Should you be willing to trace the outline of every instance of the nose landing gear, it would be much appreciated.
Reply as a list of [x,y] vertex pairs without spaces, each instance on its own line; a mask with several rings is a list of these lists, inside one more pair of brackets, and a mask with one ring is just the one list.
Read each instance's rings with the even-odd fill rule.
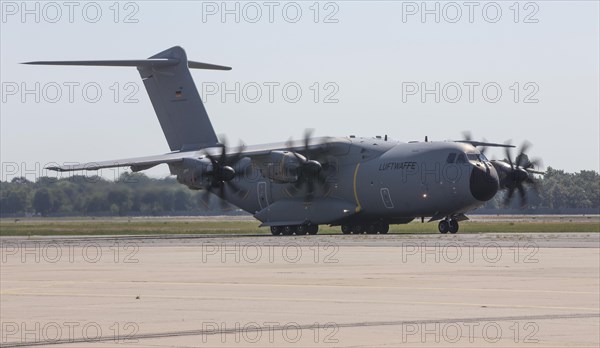
[[446,219],[441,220],[438,225],[439,232],[443,234],[445,234],[449,232],[453,234],[457,233],[459,229],[459,224],[457,220],[455,219],[446,218]]

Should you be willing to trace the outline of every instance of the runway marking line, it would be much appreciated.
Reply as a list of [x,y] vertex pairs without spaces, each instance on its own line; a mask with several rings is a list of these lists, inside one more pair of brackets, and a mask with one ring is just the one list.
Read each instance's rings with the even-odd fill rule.
[[[475,323],[485,321],[490,322],[507,321],[511,322],[565,319],[579,319],[596,318],[599,314],[579,314],[523,316],[486,317],[464,318],[427,319],[411,320],[386,321],[335,323],[336,327],[341,328],[360,328],[382,326],[398,326],[406,324],[416,325],[417,324],[424,324],[455,323],[459,322],[466,323]],[[189,336],[210,335],[218,335],[235,334],[253,332],[261,332],[267,330],[281,331],[286,330],[285,326],[276,327],[270,326],[257,326],[249,328],[224,328],[204,330],[187,330],[164,332],[156,332],[140,333],[131,337],[131,339],[140,340]],[[49,344],[69,344],[113,341],[116,337],[114,335],[92,338],[86,337],[54,341]],[[16,347],[46,345],[50,343],[46,342],[9,342],[6,347]],[[313,330],[315,323],[310,324],[298,324],[297,329],[302,330]],[[149,346],[145,341],[144,346]]]

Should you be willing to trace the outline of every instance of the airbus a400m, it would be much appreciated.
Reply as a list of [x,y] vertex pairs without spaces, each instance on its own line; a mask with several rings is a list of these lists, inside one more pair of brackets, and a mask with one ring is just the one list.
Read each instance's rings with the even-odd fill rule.
[[[438,228],[441,233],[456,233],[459,229],[459,222],[468,218],[464,214],[481,206],[502,190],[507,190],[507,201],[511,200],[517,190],[524,205],[526,198],[525,184],[535,185],[533,174],[544,174],[535,170],[536,164],[525,157],[526,143],[514,161],[508,149],[513,145],[475,141],[468,138],[456,141],[441,141],[399,142],[384,137],[330,137],[312,138],[309,131],[302,140],[231,148],[217,138],[189,69],[231,70],[229,67],[190,61],[181,47],[172,47],[147,59],[135,60],[52,61],[29,62],[25,64],[136,67],[141,76],[171,151],[161,155],[52,167],[48,169],[60,171],[94,170],[113,167],[129,167],[135,172],[166,163],[179,182],[194,190],[203,190],[208,195],[213,194],[250,213],[275,235],[317,234],[319,225],[341,226],[342,233],[388,233],[390,224],[405,224],[417,218],[439,221]],[[505,147],[506,160],[489,161],[482,152],[485,147]]]

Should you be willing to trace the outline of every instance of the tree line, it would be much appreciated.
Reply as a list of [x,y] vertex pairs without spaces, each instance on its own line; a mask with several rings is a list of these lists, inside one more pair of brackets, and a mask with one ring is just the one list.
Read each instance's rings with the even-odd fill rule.
[[91,215],[112,215],[116,216],[133,215],[166,215],[178,212],[186,212],[200,214],[220,209],[218,203],[219,199],[215,197],[207,202],[205,196],[189,189],[177,183],[173,177],[161,179],[150,178],[140,173],[124,173],[116,181],[110,181],[97,176],[82,176],[78,175],[66,178],[58,178],[42,177],[33,182],[21,177],[13,179],[9,182],[0,182],[0,212],[2,216],[13,215],[46,215],[68,216]]
[[[589,170],[585,170],[575,173],[570,173],[560,170],[548,167],[545,174],[535,180],[538,185],[532,186],[524,183],[524,186],[527,198],[527,203],[525,210],[542,212],[546,213],[585,212],[600,213],[600,176],[597,171]],[[487,210],[514,209],[512,210],[521,208],[519,194],[515,189],[513,200],[507,207],[505,204],[506,190],[503,190],[487,203],[483,208]]]
[[[0,216],[11,216],[39,215],[64,216],[105,215],[116,216],[139,215],[209,214],[223,213],[222,208],[231,213],[235,211],[235,207],[221,203],[217,197],[212,197],[209,201],[201,192],[189,190],[171,177],[160,179],[150,178],[141,173],[124,173],[116,181],[109,181],[97,176],[74,176],[60,179],[47,177],[42,177],[33,182],[21,177],[13,179],[9,182],[0,181]],[[525,211],[550,213],[573,212],[600,212],[600,176],[596,171],[584,170],[577,173],[570,173],[548,167],[546,174],[537,180],[537,188],[527,187],[528,204]],[[504,206],[505,190],[483,206],[486,211],[499,211],[509,208],[518,209],[520,204],[517,191],[510,207]]]

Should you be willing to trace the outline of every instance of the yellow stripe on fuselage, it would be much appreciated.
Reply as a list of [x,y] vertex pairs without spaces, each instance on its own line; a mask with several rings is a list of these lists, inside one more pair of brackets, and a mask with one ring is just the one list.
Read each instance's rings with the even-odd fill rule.
[[359,162],[356,166],[354,174],[353,185],[354,195],[357,206],[355,210],[357,213],[361,211],[361,206],[358,198],[357,189],[357,177],[360,164]]

